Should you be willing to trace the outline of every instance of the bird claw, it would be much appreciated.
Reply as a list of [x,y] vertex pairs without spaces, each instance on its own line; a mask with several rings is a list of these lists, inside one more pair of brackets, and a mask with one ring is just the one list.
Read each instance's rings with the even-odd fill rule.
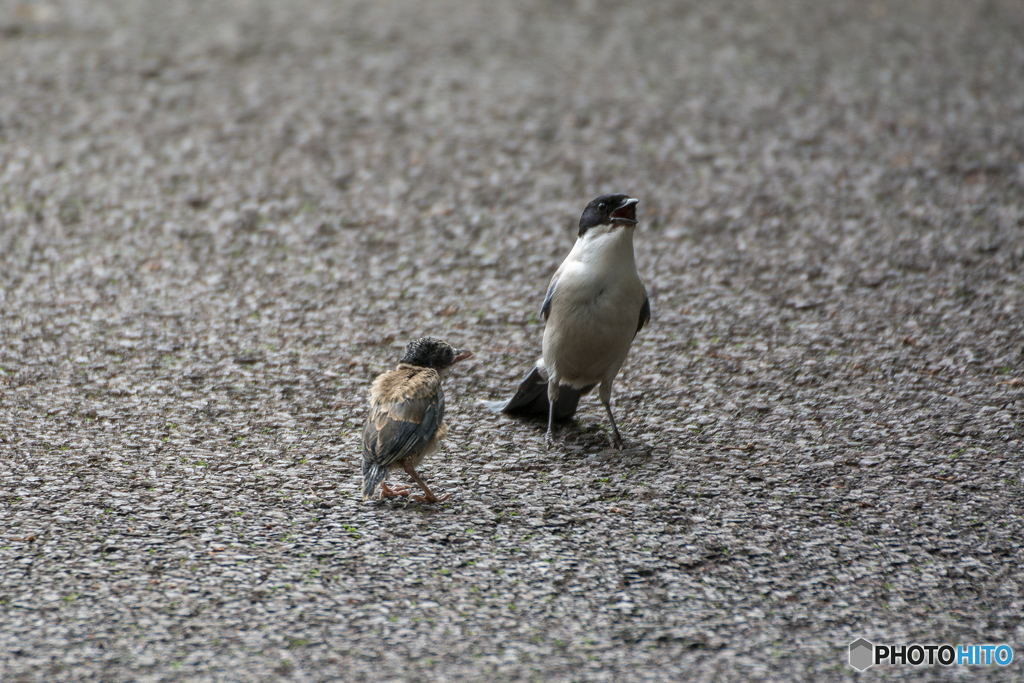
[[409,496],[410,492],[408,487],[397,485],[393,488],[383,483],[381,491],[381,499],[405,496]]
[[419,495],[411,496],[410,499],[416,502],[426,502],[433,503],[444,502],[450,498],[450,494],[446,494],[440,497],[423,495]]
[[624,442],[621,434],[613,422],[612,426],[613,428],[610,437],[612,448],[620,451],[624,449]]

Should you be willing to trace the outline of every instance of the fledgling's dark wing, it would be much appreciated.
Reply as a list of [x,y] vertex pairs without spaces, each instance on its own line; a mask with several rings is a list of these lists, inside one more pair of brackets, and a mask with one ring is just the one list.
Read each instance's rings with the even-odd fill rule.
[[363,431],[363,450],[365,459],[385,467],[389,466],[409,456],[419,454],[432,440],[444,418],[445,402],[440,377],[436,371],[430,370],[415,374],[399,387],[390,387],[390,391],[378,393],[371,402],[371,412]]

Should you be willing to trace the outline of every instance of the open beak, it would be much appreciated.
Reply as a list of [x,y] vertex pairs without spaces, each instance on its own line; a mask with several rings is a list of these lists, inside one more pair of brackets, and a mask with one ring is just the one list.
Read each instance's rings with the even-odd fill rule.
[[636,205],[639,200],[635,198],[628,198],[616,209],[610,213],[610,218],[614,224],[623,225],[636,225],[638,221],[636,219]]
[[469,358],[474,355],[472,351],[462,350],[456,350],[456,354],[453,363],[457,363],[461,361]]

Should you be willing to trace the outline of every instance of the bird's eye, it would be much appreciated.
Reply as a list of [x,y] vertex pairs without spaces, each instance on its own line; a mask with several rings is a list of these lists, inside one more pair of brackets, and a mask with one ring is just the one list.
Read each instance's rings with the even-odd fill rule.
[[599,211],[604,212],[606,209],[606,204],[602,202],[597,207]]

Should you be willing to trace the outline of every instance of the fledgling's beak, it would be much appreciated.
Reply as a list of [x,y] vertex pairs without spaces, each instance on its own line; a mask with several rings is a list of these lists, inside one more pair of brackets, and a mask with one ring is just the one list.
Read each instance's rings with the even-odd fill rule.
[[636,219],[636,209],[635,207],[639,200],[635,198],[626,198],[619,207],[611,212],[610,217],[614,224],[623,225],[636,225],[638,221]]
[[472,351],[464,350],[458,350],[457,348],[453,364],[469,358],[474,355]]

